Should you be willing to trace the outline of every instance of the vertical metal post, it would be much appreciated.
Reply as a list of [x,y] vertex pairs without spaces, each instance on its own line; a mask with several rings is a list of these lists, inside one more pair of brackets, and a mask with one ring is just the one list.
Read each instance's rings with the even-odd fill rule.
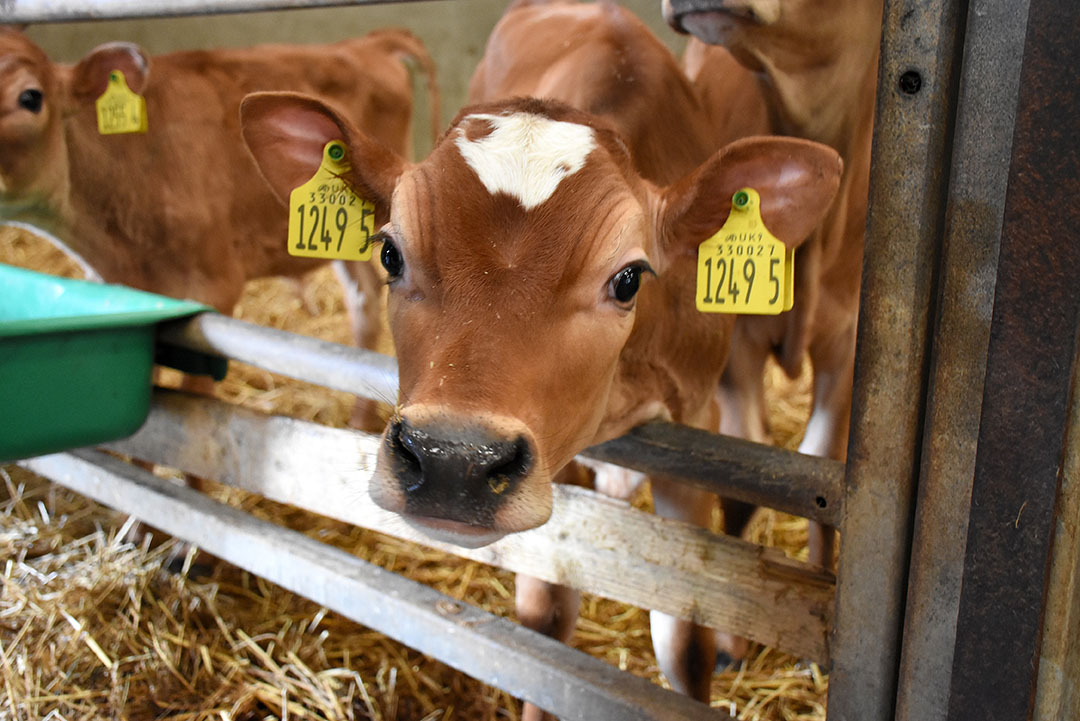
[[1074,721],[1080,717],[1080,645],[1076,641],[1080,636],[1080,362],[1074,365],[1072,401],[1066,436],[1065,460],[1062,471],[1062,480],[1058,498],[1058,512],[1054,530],[1053,547],[1043,624],[1043,633],[1038,672],[1034,717],[1042,721]]
[[851,436],[846,477],[847,497],[843,519],[828,717],[843,721],[885,721],[893,717],[900,652],[900,641],[922,423],[922,404],[927,380],[929,323],[938,253],[944,221],[952,113],[956,82],[959,7],[945,0],[892,0],[885,3],[870,195],[870,214],[865,252]]
[[908,588],[896,716],[897,721],[941,721],[946,717],[972,486],[1002,222],[1027,17],[1027,0],[971,0],[968,11],[956,120],[934,342]]
[[1080,317],[1080,129],[1076,115],[1080,100],[1080,46],[1075,35],[1080,25],[1080,8],[1074,0],[1031,0],[1003,228],[959,609],[948,716],[951,720],[982,718],[1009,721],[1031,718],[1034,704],[1051,541],[1064,456],[1070,388]]

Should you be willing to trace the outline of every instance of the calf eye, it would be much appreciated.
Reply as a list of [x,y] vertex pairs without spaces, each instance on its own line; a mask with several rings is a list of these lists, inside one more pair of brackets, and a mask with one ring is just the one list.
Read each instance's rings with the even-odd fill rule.
[[40,112],[43,104],[43,95],[41,91],[36,89],[28,89],[21,92],[17,100],[19,106],[35,114]]
[[395,279],[401,276],[404,268],[404,263],[400,252],[396,247],[394,243],[388,239],[384,237],[382,248],[380,255],[380,260],[391,279]]
[[611,297],[621,304],[628,304],[633,300],[639,289],[642,272],[652,272],[651,267],[646,263],[639,263],[625,267],[613,276],[609,283],[609,292]]

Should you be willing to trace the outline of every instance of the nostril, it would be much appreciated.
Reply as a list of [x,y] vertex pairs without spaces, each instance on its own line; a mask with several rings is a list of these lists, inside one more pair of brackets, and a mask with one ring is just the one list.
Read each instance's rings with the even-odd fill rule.
[[526,473],[531,462],[531,455],[527,443],[523,437],[519,437],[512,445],[509,451],[507,460],[493,467],[489,473],[493,476],[506,476],[515,477]]
[[513,444],[509,446],[506,460],[491,467],[489,471],[487,480],[489,488],[493,494],[497,496],[512,490],[520,479],[527,475],[531,464],[532,456],[528,444],[523,437],[519,437]]
[[397,464],[397,476],[404,480],[403,487],[406,492],[413,492],[419,489],[423,481],[422,470],[419,457],[412,449],[414,440],[407,432],[402,423],[400,421],[392,423],[387,434],[387,440],[392,456]]

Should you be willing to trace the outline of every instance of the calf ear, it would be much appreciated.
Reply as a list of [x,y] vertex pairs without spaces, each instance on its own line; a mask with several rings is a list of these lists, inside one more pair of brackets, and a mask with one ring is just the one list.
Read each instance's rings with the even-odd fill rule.
[[332,140],[343,140],[347,149],[346,159],[351,167],[345,179],[356,193],[376,205],[376,223],[381,224],[388,218],[390,201],[398,179],[406,167],[405,161],[381,143],[356,128],[336,110],[316,98],[294,93],[266,92],[247,95],[241,104],[240,112],[243,138],[260,171],[280,200],[287,204],[291,191],[311,178],[321,163],[325,145]]
[[664,191],[661,207],[661,233],[665,246],[680,251],[696,251],[697,246],[720,229],[730,213],[732,196],[739,189],[749,187],[756,189],[760,195],[764,226],[791,249],[801,244],[822,220],[838,191],[842,170],[842,162],[837,152],[830,147],[810,141],[784,137],[754,137],[736,141],[726,146],[696,170]]
[[79,103],[94,102],[105,90],[109,81],[109,73],[115,69],[123,72],[128,87],[136,93],[142,93],[148,80],[150,69],[150,58],[142,48],[136,44],[124,42],[115,42],[98,46],[75,65],[71,75],[71,95]]

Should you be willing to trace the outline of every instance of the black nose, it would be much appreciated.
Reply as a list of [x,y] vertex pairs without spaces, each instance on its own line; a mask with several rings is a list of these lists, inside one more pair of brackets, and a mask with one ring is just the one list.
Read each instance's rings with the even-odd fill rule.
[[394,471],[406,500],[406,513],[463,522],[471,525],[488,527],[492,525],[495,513],[505,498],[509,497],[531,470],[533,454],[525,437],[506,439],[479,425],[465,427],[433,426],[416,427],[403,420],[390,424],[385,440]]

